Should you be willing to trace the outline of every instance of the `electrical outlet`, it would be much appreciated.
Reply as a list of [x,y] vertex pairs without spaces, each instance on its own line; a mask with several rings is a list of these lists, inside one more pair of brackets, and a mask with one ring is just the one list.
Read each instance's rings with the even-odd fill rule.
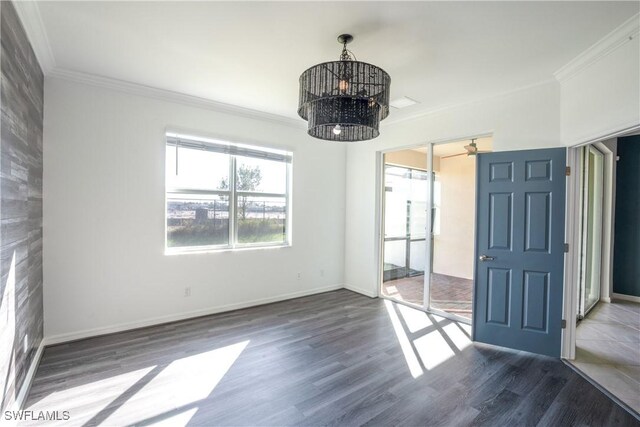
[[191,288],[189,287],[185,287],[184,292],[184,297],[190,297],[191,295]]
[[300,280],[301,280],[301,272],[298,272],[297,275],[297,279]]

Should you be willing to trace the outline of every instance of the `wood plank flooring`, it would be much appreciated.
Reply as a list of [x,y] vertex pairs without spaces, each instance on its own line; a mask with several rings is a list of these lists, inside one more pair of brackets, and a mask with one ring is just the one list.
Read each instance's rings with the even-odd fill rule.
[[380,299],[372,299],[342,290],[283,302],[80,341],[46,348],[26,405],[32,411],[69,411],[70,420],[59,424],[84,425],[315,425],[542,425],[634,426],[640,422],[557,359],[472,343],[469,338],[469,327]]

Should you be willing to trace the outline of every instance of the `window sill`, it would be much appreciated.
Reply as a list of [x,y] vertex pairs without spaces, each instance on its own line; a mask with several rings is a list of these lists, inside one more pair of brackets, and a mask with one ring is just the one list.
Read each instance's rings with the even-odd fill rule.
[[201,254],[231,252],[240,252],[260,250],[267,250],[287,248],[292,247],[292,244],[288,243],[282,243],[284,244],[262,245],[251,245],[235,247],[218,247],[220,248],[212,247],[180,248],[165,248],[164,256],[168,256],[180,255]]

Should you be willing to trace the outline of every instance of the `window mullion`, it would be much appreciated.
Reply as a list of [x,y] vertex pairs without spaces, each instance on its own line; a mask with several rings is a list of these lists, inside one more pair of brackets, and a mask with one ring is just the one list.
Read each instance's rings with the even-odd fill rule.
[[181,198],[178,196],[183,195],[217,195],[222,196],[227,195],[231,191],[221,190],[208,190],[185,188],[167,188],[166,192],[169,198]]
[[236,156],[231,155],[230,158],[229,187],[230,194],[229,201],[229,245],[233,248],[235,248],[237,243],[237,218],[236,209],[237,205],[236,182]]
[[243,196],[252,197],[273,198],[286,198],[288,194],[284,193],[265,193],[261,192],[241,191],[237,191],[238,195]]

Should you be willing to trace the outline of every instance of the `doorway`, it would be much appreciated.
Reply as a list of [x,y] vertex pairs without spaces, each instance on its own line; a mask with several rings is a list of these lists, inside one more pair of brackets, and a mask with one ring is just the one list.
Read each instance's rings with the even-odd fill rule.
[[469,324],[472,318],[475,257],[474,253],[476,186],[476,154],[491,151],[492,145],[491,137],[450,141],[383,153],[382,162],[382,213],[381,296]]
[[432,156],[433,182],[432,199],[431,268],[428,286],[429,290],[429,308],[433,311],[461,318],[470,323],[472,316],[475,258],[474,251],[476,196],[476,164],[477,154],[491,152],[493,140],[489,137],[458,141],[448,142],[432,145]]
[[640,412],[640,401],[637,397],[637,391],[640,386],[640,334],[640,288],[621,291],[628,284],[637,285],[638,257],[640,253],[640,234],[637,227],[638,209],[640,198],[640,173],[637,166],[640,159],[640,136],[625,136],[605,140],[581,147],[575,148],[579,200],[575,212],[578,226],[576,244],[578,248],[575,286],[573,290],[576,324],[574,344],[574,357],[569,356],[571,365],[584,376],[597,383],[604,389],[621,405],[632,411]]

